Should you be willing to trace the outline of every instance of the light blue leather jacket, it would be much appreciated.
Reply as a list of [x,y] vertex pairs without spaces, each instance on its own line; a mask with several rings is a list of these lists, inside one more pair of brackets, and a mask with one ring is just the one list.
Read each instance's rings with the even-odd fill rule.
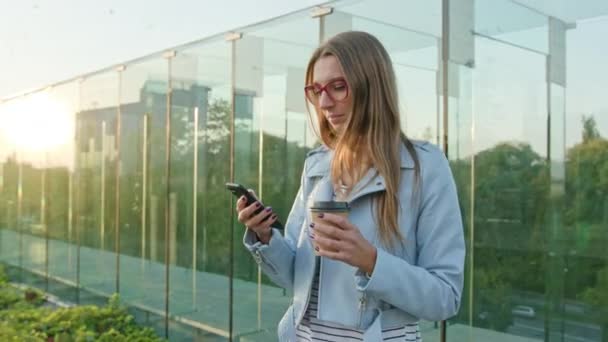
[[[348,198],[351,208],[348,219],[360,229],[363,236],[377,248],[377,261],[371,278],[367,278],[361,271],[343,262],[321,257],[318,306],[318,318],[363,330],[365,341],[381,341],[381,329],[401,327],[407,323],[414,323],[421,319],[432,321],[447,319],[457,313],[462,292],[465,251],[462,222],[455,185],[447,160],[442,152],[432,144],[412,141],[420,163],[420,175],[417,193],[415,189],[414,160],[403,143],[401,147],[401,183],[399,187],[400,209],[398,221],[404,241],[390,249],[380,243],[371,194],[385,190],[384,179],[372,168],[355,187]],[[278,331],[280,341],[296,341],[295,328],[300,322],[306,310],[316,266],[314,251],[309,236],[308,225],[311,219],[307,208],[312,201],[333,199],[333,188],[330,178],[330,163],[334,152],[323,146],[310,152],[305,162],[301,185],[286,224],[285,237],[274,228],[269,244],[263,246],[251,230],[245,232],[244,243],[266,275],[278,285],[293,291],[293,302],[279,324]]]

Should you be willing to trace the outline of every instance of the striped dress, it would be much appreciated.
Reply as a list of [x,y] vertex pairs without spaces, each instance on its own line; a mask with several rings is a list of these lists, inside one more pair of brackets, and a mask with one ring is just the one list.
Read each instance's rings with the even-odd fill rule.
[[[328,342],[333,341],[337,342],[352,341],[363,341],[363,332],[358,330],[342,326],[338,324],[317,319],[317,312],[319,285],[319,271],[317,266],[317,272],[313,281],[309,304],[300,325],[297,326],[296,333],[298,341]],[[408,324],[402,327],[383,330],[382,335],[383,341],[400,342],[404,341],[411,342],[421,342],[422,340],[418,323]]]

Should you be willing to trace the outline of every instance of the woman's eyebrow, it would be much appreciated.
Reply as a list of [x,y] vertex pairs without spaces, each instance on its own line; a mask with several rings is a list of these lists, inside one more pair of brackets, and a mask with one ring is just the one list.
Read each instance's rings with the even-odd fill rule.
[[325,82],[321,83],[322,82],[313,82],[314,86],[315,85],[327,84],[330,83],[334,81],[341,80],[345,81],[345,78],[342,76],[337,76],[339,77],[334,77],[329,79]]

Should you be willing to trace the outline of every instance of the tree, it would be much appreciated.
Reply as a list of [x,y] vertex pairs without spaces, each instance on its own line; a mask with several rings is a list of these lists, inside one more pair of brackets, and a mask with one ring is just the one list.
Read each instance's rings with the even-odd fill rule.
[[565,220],[566,224],[573,232],[574,240],[572,244],[577,250],[579,255],[586,256],[591,262],[579,263],[578,286],[571,291],[579,291],[577,297],[598,310],[598,318],[602,328],[603,340],[608,340],[608,312],[604,310],[608,307],[608,267],[604,261],[608,239],[608,231],[605,226],[608,219],[608,140],[600,135],[594,116],[583,116],[583,122],[582,141],[572,147],[567,151],[566,172],[566,191]]
[[[483,327],[499,331],[504,331],[512,324],[510,298],[512,294],[512,286],[510,281],[505,278],[505,272],[498,266],[493,268],[482,268],[475,271],[475,285],[477,296],[475,302],[476,314],[475,321],[479,322],[478,324]],[[483,254],[491,258],[499,265],[497,258],[496,253],[491,252]],[[503,268],[507,265],[501,265]]]
[[[475,241],[467,247],[474,248],[475,258],[474,265],[468,265],[468,269],[474,273],[474,293],[473,321],[475,325],[504,332],[512,323],[511,309],[518,291],[543,293],[545,276],[542,271],[544,264],[543,252],[545,237],[545,224],[546,198],[548,194],[548,163],[526,143],[506,142],[480,152],[474,156],[475,173],[474,188],[475,212],[470,214],[471,162],[464,160],[450,162],[459,192],[465,226],[469,224],[471,214],[474,218],[475,230]],[[461,320],[468,321],[468,311],[463,308],[459,316]]]
[[600,138],[599,130],[598,130],[596,122],[593,116],[583,116],[582,119],[583,127],[582,136],[583,142],[587,142],[596,139]]
[[[475,158],[475,198],[476,204],[474,213],[476,229],[480,234],[476,237],[476,242],[481,245],[521,251],[542,250],[544,243],[544,226],[546,203],[549,186],[547,181],[548,171],[547,164],[544,158],[532,150],[530,144],[520,143],[501,143],[492,148],[478,153]],[[503,233],[509,231],[508,235]]]
[[602,326],[602,341],[608,341],[608,266],[598,272],[595,287],[590,287],[583,291],[580,297],[588,304],[597,309],[598,317]]
[[603,222],[607,219],[606,204],[608,197],[608,141],[600,136],[596,128],[595,120],[591,117],[584,120],[583,141],[569,149],[567,153],[566,172],[566,198],[567,202],[566,209],[566,222],[570,225],[590,224]]

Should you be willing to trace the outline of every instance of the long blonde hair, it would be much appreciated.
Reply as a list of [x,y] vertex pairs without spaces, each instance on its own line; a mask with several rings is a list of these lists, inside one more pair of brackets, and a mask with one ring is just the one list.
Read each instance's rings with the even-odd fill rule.
[[419,172],[419,163],[412,144],[400,130],[400,119],[396,79],[391,60],[387,52],[378,39],[366,32],[349,31],[334,36],[318,47],[312,55],[307,67],[305,80],[308,85],[313,83],[313,70],[316,62],[322,57],[333,56],[338,60],[343,70],[353,101],[353,109],[342,135],[334,131],[320,109],[316,106],[318,128],[315,132],[325,145],[334,150],[334,156],[331,167],[331,177],[334,184],[338,184],[343,171],[351,172],[353,185],[363,176],[357,168],[358,162],[369,161],[384,179],[386,191],[375,195],[374,200],[381,242],[386,246],[391,247],[396,237],[400,242],[404,239],[398,227],[399,199],[398,189],[401,180],[400,163],[400,146],[403,141],[415,161],[416,176]]

